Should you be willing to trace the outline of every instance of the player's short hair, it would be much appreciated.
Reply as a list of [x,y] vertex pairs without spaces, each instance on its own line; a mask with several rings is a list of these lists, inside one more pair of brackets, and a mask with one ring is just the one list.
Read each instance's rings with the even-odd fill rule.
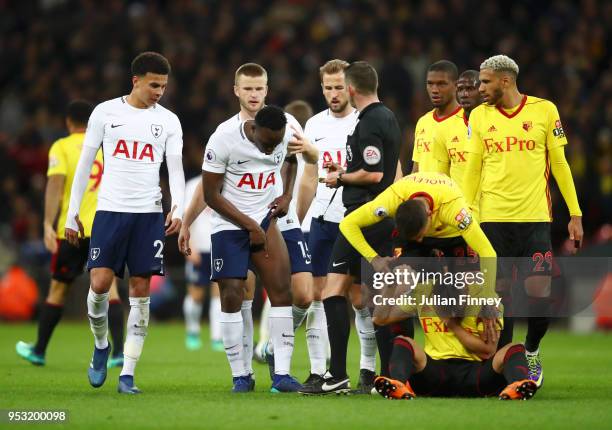
[[416,237],[419,232],[423,229],[427,222],[428,216],[426,209],[421,201],[409,199],[398,206],[395,218],[396,224],[400,238],[405,239],[412,239]]
[[246,63],[237,68],[235,75],[235,83],[237,86],[239,76],[258,77],[263,77],[267,79],[267,73],[266,69],[262,66],[256,63]]
[[378,76],[376,70],[368,63],[364,61],[357,61],[352,63],[344,70],[345,74],[345,80],[353,86],[360,94],[376,94],[378,87]]
[[258,127],[261,127],[276,131],[280,130],[286,125],[287,121],[284,110],[279,107],[272,105],[268,105],[259,110],[255,117],[255,122]]
[[296,100],[291,102],[285,106],[285,111],[290,114],[294,116],[303,129],[309,118],[313,116],[313,110],[310,104],[303,100]]
[[167,59],[162,55],[156,52],[150,51],[143,52],[136,56],[132,62],[131,67],[132,76],[143,76],[149,73],[164,75],[170,75],[171,67]]
[[459,79],[467,79],[477,81],[479,81],[479,72],[475,70],[471,69],[463,72],[459,75]]
[[87,125],[90,116],[93,110],[93,104],[85,100],[76,100],[69,103],[66,109],[66,118],[76,125],[84,126]]
[[449,77],[452,81],[456,81],[458,78],[458,69],[456,65],[452,62],[447,60],[440,60],[435,62],[428,67],[428,72],[442,72],[447,73]]
[[321,81],[322,81],[324,75],[327,74],[329,75],[344,72],[349,65],[350,64],[346,61],[338,59],[334,59],[327,61],[324,65],[319,68],[319,72]]
[[511,74],[517,77],[519,73],[519,67],[517,63],[511,58],[505,55],[500,54],[487,58],[480,66],[480,70],[486,69],[490,69],[497,72],[506,72]]

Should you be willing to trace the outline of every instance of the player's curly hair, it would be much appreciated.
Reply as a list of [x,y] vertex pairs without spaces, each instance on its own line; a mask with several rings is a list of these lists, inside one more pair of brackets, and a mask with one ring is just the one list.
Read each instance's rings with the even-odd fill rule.
[[519,67],[517,63],[511,58],[505,55],[500,54],[491,57],[485,60],[480,66],[480,70],[486,69],[490,69],[497,72],[507,72],[512,74],[516,77],[519,73]]
[[284,111],[280,107],[272,105],[267,105],[258,112],[255,117],[255,124],[259,127],[261,127],[276,131],[280,130],[286,125],[287,121]]
[[138,56],[136,56],[132,62],[131,67],[132,76],[143,76],[149,73],[164,75],[169,75],[171,70],[168,60],[162,55],[156,52],[151,51],[141,52]]

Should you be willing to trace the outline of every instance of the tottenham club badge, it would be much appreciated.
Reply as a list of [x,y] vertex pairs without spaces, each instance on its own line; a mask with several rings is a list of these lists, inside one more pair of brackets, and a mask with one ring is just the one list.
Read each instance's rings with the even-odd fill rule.
[[278,166],[282,160],[282,152],[278,152],[274,154],[274,161]]
[[223,266],[223,259],[217,258],[219,259],[214,259],[214,267],[216,271],[216,272],[220,272]]
[[163,130],[163,129],[162,125],[156,124],[152,124],[151,127],[151,131],[154,137],[157,138],[162,134]]

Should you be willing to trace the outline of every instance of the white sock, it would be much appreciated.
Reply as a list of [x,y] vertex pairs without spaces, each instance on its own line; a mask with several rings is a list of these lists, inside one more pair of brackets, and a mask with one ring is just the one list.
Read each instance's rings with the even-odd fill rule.
[[129,297],[130,309],[127,321],[127,331],[126,340],[124,346],[124,364],[120,376],[127,375],[133,376],[137,362],[141,355],[148,329],[150,297]]
[[248,375],[245,369],[243,346],[243,328],[242,312],[237,312],[231,313],[221,312],[220,324],[222,336],[226,354],[228,359],[233,377],[244,376]]
[[377,346],[375,332],[370,313],[367,307],[360,309],[353,307],[355,314],[355,323],[360,341],[361,350],[360,363],[360,369],[366,369],[371,371],[375,371],[376,365],[376,354]]
[[188,334],[200,334],[201,326],[200,322],[203,307],[201,303],[196,302],[190,295],[186,295],[183,304],[183,310],[185,321],[186,326],[186,330]]
[[221,315],[221,302],[219,297],[211,297],[210,300],[209,310],[209,314],[210,334],[211,340],[222,340],[221,331],[220,319]]
[[244,300],[241,306],[241,310],[243,325],[243,351],[244,367],[248,374],[253,374],[252,361],[253,357],[254,329],[252,311],[252,304],[253,300]]
[[271,307],[269,316],[270,322],[270,338],[274,352],[275,369],[274,373],[280,375],[286,375],[290,373],[290,369],[291,359],[294,347],[294,339],[292,306],[282,306],[280,307]]
[[307,313],[306,328],[306,335],[307,345],[311,368],[310,372],[314,374],[322,375],[326,372],[327,338],[322,335],[327,332],[326,322],[324,308],[321,301],[313,301]]
[[304,309],[299,307],[293,304],[292,309],[293,326],[294,332],[298,329],[306,317],[308,310],[308,308]]
[[271,304],[268,298],[266,298],[262,310],[260,318],[260,324],[259,337],[257,347],[259,348],[266,344],[269,339],[269,315]]
[[88,293],[87,302],[88,316],[91,330],[94,336],[95,344],[96,348],[100,349],[104,349],[108,347],[108,320],[109,298],[109,293],[97,294],[90,288]]

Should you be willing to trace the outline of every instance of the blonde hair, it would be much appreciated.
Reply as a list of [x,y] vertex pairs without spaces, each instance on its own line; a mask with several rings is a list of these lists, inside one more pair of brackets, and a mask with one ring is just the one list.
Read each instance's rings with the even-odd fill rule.
[[519,67],[517,63],[511,58],[505,55],[495,55],[485,60],[480,66],[480,70],[486,69],[490,69],[497,72],[508,72],[518,76],[519,72]]
[[325,74],[334,74],[342,72],[349,66],[349,63],[346,61],[338,59],[334,59],[327,61],[324,65],[320,67],[319,71],[321,80]]
[[238,68],[235,73],[235,85],[237,85],[238,80],[239,76],[258,77],[265,77],[267,81],[267,72],[264,67],[258,64],[254,63],[245,63]]

